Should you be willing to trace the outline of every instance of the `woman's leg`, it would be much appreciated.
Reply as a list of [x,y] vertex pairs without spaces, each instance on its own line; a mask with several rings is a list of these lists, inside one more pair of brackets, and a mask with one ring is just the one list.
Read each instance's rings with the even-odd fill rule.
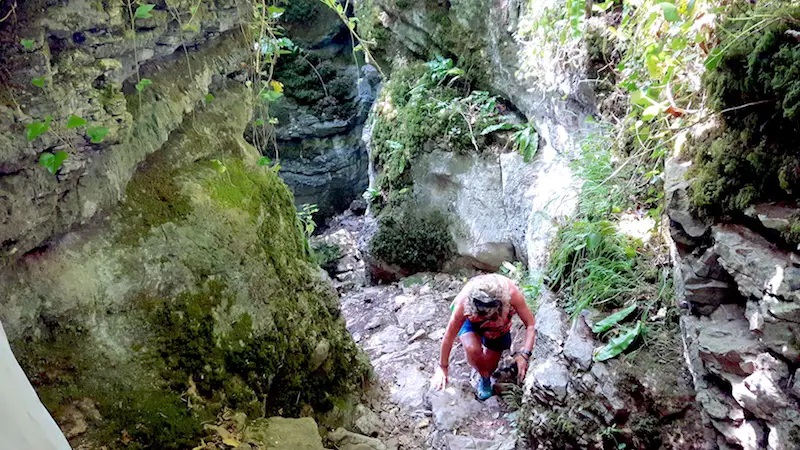
[[479,372],[482,377],[488,377],[490,373],[487,371],[486,366],[484,349],[482,346],[481,337],[474,332],[468,332],[460,335],[460,340],[465,351],[468,363]]
[[503,352],[500,352],[486,348],[483,348],[483,360],[484,368],[487,374],[492,374],[497,368]]

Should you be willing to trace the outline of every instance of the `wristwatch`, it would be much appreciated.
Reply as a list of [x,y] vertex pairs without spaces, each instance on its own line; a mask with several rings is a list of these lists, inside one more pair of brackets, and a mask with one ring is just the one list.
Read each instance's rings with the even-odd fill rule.
[[520,350],[516,352],[515,355],[522,355],[524,359],[528,360],[531,358],[532,354],[532,352],[527,350]]

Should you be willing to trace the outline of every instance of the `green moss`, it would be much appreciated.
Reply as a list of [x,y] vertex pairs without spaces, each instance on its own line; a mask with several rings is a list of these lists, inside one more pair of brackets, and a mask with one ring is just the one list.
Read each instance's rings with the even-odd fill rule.
[[457,152],[474,152],[476,144],[480,149],[486,145],[488,137],[480,134],[481,130],[502,120],[499,113],[498,99],[482,91],[469,91],[468,86],[454,82],[441,82],[434,78],[432,65],[416,64],[396,71],[383,90],[382,101],[372,135],[373,150],[371,156],[375,165],[380,171],[376,184],[381,190],[395,191],[410,185],[409,169],[418,155],[433,148],[441,148]]
[[[225,406],[260,415],[265,404],[267,414],[299,415],[306,404],[321,416],[337,399],[351,395],[368,377],[368,367],[338,318],[338,303],[334,293],[313,275],[316,269],[306,261],[291,193],[272,170],[248,168],[240,159],[224,160],[226,171],[220,174],[209,162],[196,163],[170,175],[153,167],[137,178],[124,206],[127,212],[111,219],[123,225],[112,225],[112,229],[135,230],[147,239],[132,239],[121,249],[115,241],[104,257],[121,271],[109,278],[91,278],[94,283],[112,282],[114,290],[127,285],[130,293],[119,299],[125,306],[109,315],[105,304],[93,313],[93,326],[102,329],[101,333],[63,318],[50,320],[42,326],[46,334],[40,339],[15,343],[15,350],[26,357],[21,361],[27,373],[32,373],[42,400],[56,414],[76,401],[89,397],[96,403],[104,420],[91,424],[88,439],[115,448],[180,449],[195,446],[204,421],[212,418]],[[329,355],[321,367],[310,367],[317,346],[324,338],[329,344]],[[158,265],[151,284],[139,287],[139,277],[150,264]],[[166,233],[149,233],[149,228],[168,222],[175,223]],[[183,206],[178,216],[165,203],[177,201]],[[132,441],[126,446],[120,441],[125,435]]]
[[274,78],[283,83],[285,95],[295,100],[300,104],[311,106],[315,113],[321,116],[331,118],[345,118],[353,114],[354,106],[352,101],[356,83],[355,78],[348,72],[339,68],[329,60],[322,60],[314,54],[295,54],[282,56],[275,67]]
[[182,193],[179,185],[176,180],[177,173],[164,168],[154,167],[150,170],[138,171],[126,188],[126,199],[119,211],[121,218],[120,222],[123,226],[119,241],[129,245],[134,245],[152,229],[168,222],[180,222],[188,216],[192,209],[187,196]]
[[796,245],[800,244],[800,214],[794,214],[789,219],[789,227],[781,233],[783,238],[791,245]]
[[437,271],[453,255],[455,246],[450,231],[450,222],[444,214],[435,210],[428,211],[414,206],[410,202],[402,205],[385,210],[381,217],[378,230],[371,242],[370,247],[373,256],[390,264],[396,264],[408,272],[431,271]]
[[700,213],[708,215],[739,213],[750,204],[773,200],[798,201],[800,192],[800,159],[797,155],[794,138],[800,131],[800,49],[795,38],[786,33],[800,17],[800,7],[792,6],[777,8],[770,2],[759,2],[758,6],[743,6],[739,14],[727,18],[722,25],[725,30],[718,48],[725,49],[718,67],[705,75],[704,82],[710,94],[711,107],[723,113],[725,125],[717,139],[707,146],[709,140],[693,145],[689,153],[694,157],[692,199]]
[[[44,405],[59,418],[64,408],[75,402],[90,398],[95,404],[102,417],[102,421],[90,423],[90,431],[86,437],[91,441],[102,442],[110,448],[120,448],[122,436],[128,436],[132,441],[126,448],[181,449],[193,445],[202,430],[201,421],[212,417],[189,410],[178,392],[165,391],[163,383],[135,365],[130,364],[110,363],[106,356],[101,354],[85,329],[67,326],[55,326],[47,329],[47,335],[36,341],[14,342],[15,353],[22,356],[19,363],[30,376]],[[159,360],[149,354],[141,356],[158,373],[163,366]],[[126,373],[126,377],[118,378],[115,374]]]

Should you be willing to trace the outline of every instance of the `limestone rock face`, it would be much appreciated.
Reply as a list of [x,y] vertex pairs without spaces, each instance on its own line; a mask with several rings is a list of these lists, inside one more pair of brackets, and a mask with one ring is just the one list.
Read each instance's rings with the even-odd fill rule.
[[[152,10],[152,18],[135,20],[135,32],[131,28],[126,5],[80,1],[42,8],[35,2],[19,2],[14,21],[6,21],[0,31],[4,66],[7,70],[2,80],[3,100],[0,105],[0,170],[3,194],[0,198],[0,255],[13,258],[41,245],[53,236],[65,233],[77,224],[85,223],[120,200],[138,164],[160,147],[188,113],[201,106],[214,77],[237,70],[248,54],[247,46],[242,44],[238,25],[251,11],[246,8],[240,11],[234,1],[206,2],[199,6],[196,23],[197,30],[182,30],[166,9]],[[37,164],[43,152],[67,151],[69,156],[55,177]],[[152,62],[168,58],[176,61],[180,58],[185,66],[193,67],[180,77],[165,77]],[[37,121],[42,123],[51,116],[50,131],[29,142],[26,138],[26,126]],[[102,143],[92,144],[86,133],[88,127],[103,127],[109,130]],[[66,129],[67,120],[74,114],[88,121],[86,127]],[[140,77],[150,79],[153,83],[139,95],[134,87]],[[192,48],[199,45],[205,51],[183,54],[182,45]],[[31,80],[44,76],[44,88],[33,86]],[[20,45],[21,38],[33,41],[33,47],[29,50]]]
[[[168,10],[153,10],[153,19],[137,20],[137,52],[142,77],[153,81],[139,94],[135,88],[134,52],[122,7],[79,1],[40,11],[16,10],[21,19],[3,30],[36,40],[36,51],[9,50],[2,55],[18,69],[10,88],[21,108],[0,105],[0,115],[15,118],[0,125],[0,203],[4,203],[0,236],[4,258],[0,273],[0,317],[16,354],[43,401],[76,445],[115,448],[133,443],[141,448],[194,448],[203,423],[225,406],[260,415],[264,404],[274,414],[324,413],[359,387],[368,369],[341,319],[336,294],[311,262],[297,222],[293,196],[273,170],[255,166],[260,154],[244,140],[244,129],[252,118],[252,93],[236,79],[251,50],[241,37],[235,1],[200,5],[200,33],[180,33]],[[47,114],[61,122],[74,113],[110,130],[102,144],[92,144],[77,131],[57,128],[59,137],[47,133],[27,144],[24,125]],[[61,149],[60,138],[70,143],[68,159],[55,177],[37,164],[40,152]],[[54,73],[52,89],[17,92],[18,86],[30,86],[29,74]],[[203,101],[209,91],[215,98]]]
[[766,234],[787,229],[791,211],[780,205],[754,205],[746,213],[761,223],[765,236],[745,225],[726,223],[709,223],[694,216],[685,191],[690,182],[684,178],[688,163],[670,159],[667,164],[667,213],[675,226],[671,230],[674,243],[671,251],[674,267],[676,292],[679,301],[687,310],[680,322],[686,357],[704,419],[712,425],[721,448],[728,446],[747,449],[765,448],[776,449],[798,447],[798,404],[791,394],[789,367],[800,361],[800,349],[797,345],[800,330],[797,326],[799,318],[800,270],[796,265],[797,255],[767,240]]

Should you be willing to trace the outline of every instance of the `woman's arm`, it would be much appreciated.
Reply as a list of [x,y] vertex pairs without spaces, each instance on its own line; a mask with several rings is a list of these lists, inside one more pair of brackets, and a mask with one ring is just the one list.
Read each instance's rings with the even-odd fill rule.
[[526,327],[525,341],[523,347],[523,351],[527,354],[524,356],[521,354],[516,355],[515,360],[517,361],[519,377],[520,382],[524,377],[526,372],[529,359],[535,344],[535,319],[533,314],[526,302],[524,296],[514,283],[509,281],[511,288],[511,304],[523,322]]
[[450,318],[442,343],[439,367],[447,367],[451,350],[458,333],[463,325],[465,321],[463,298],[461,294],[455,299],[455,306]]
[[434,389],[442,390],[447,386],[449,367],[449,359],[453,344],[461,327],[462,327],[465,321],[463,300],[467,296],[463,293],[467,290],[462,290],[454,301],[455,306],[451,315],[449,321],[442,343],[439,362],[431,382]]

